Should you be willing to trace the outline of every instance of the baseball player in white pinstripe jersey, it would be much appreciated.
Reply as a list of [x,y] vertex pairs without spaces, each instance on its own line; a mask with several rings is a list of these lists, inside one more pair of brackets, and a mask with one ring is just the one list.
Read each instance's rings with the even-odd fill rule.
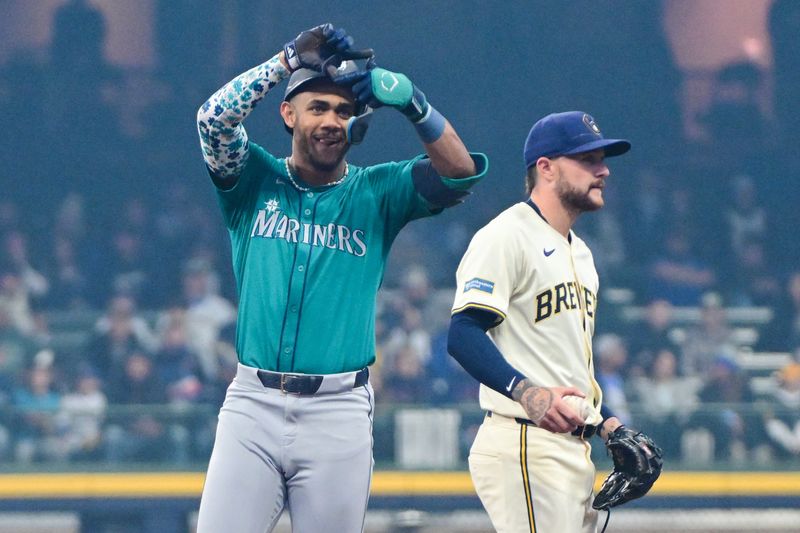
[[627,140],[604,138],[592,116],[577,111],[547,115],[533,126],[524,146],[528,199],[510,207],[476,233],[457,270],[457,287],[448,344],[449,351],[480,383],[480,404],[487,414],[471,448],[469,464],[473,482],[497,532],[595,532],[599,514],[592,506],[592,493],[595,476],[588,439],[598,431],[603,438],[621,424],[602,404],[602,392],[594,376],[591,346],[599,283],[590,249],[571,229],[580,214],[603,207],[603,189],[610,173],[605,158],[626,153],[631,146]]

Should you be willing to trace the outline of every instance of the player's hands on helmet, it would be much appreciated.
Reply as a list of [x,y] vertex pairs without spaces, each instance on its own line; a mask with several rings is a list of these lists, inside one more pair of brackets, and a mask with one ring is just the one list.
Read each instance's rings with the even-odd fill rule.
[[531,386],[529,380],[523,380],[515,389],[522,387],[518,400],[525,410],[528,417],[539,427],[555,433],[570,433],[585,422],[578,413],[564,400],[564,396],[577,396],[582,398],[586,395],[575,387],[541,387]]
[[387,106],[397,109],[414,123],[425,117],[429,107],[425,95],[414,85],[405,74],[393,72],[379,67],[375,67],[342,76],[336,79],[337,83],[352,86],[353,93],[360,104],[375,108]]
[[296,38],[285,44],[283,49],[285,58],[291,72],[303,67],[321,72],[324,61],[334,55],[343,53],[350,49],[353,44],[353,38],[346,33],[342,28],[335,29],[329,22],[301,32]]

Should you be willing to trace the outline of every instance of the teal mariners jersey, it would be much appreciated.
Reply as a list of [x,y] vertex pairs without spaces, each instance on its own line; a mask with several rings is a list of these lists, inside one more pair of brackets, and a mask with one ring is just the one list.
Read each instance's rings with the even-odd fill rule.
[[[371,364],[375,358],[375,299],[381,283],[390,246],[398,233],[409,221],[442,211],[419,194],[412,175],[413,164],[422,158],[361,168],[350,165],[345,180],[337,185],[297,190],[288,179],[284,160],[276,158],[252,141],[249,146],[249,157],[236,185],[230,190],[217,189],[218,198],[231,239],[234,271],[239,298],[236,346],[240,363],[272,371],[325,374],[353,371]],[[482,177],[487,167],[485,155],[473,155],[478,171],[476,176],[460,179],[435,178],[451,189],[466,189]]]

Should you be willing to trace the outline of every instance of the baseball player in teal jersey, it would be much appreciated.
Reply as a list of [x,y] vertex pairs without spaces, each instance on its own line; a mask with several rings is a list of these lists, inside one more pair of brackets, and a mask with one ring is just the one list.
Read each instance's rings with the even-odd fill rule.
[[[217,433],[203,491],[198,520],[198,533],[261,533],[271,530],[287,505],[294,532],[362,532],[372,471],[372,420],[374,403],[367,368],[375,359],[374,323],[376,298],[392,241],[406,223],[459,203],[486,171],[487,161],[483,154],[470,154],[450,124],[428,102],[406,76],[376,67],[371,61],[361,69],[348,59],[366,55],[351,49],[353,40],[342,30],[327,24],[302,32],[271,59],[235,78],[212,96],[197,113],[202,148],[230,236],[239,300],[236,346],[240,364],[220,412]],[[411,119],[427,154],[409,160],[361,168],[344,161],[349,146],[363,140],[371,110],[383,106],[394,107]],[[280,110],[286,128],[292,133],[292,154],[284,158],[276,157],[249,139],[241,123],[268,91],[287,77],[289,81]]]

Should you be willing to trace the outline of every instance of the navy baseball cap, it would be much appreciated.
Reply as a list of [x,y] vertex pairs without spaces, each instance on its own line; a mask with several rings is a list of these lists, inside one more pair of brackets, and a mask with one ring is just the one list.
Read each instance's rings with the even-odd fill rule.
[[630,142],[623,139],[605,139],[592,116],[582,111],[570,111],[547,115],[535,123],[528,134],[524,147],[524,156],[526,168],[532,166],[541,157],[552,157],[582,153],[602,148],[605,152],[606,157],[622,155],[631,148]]

